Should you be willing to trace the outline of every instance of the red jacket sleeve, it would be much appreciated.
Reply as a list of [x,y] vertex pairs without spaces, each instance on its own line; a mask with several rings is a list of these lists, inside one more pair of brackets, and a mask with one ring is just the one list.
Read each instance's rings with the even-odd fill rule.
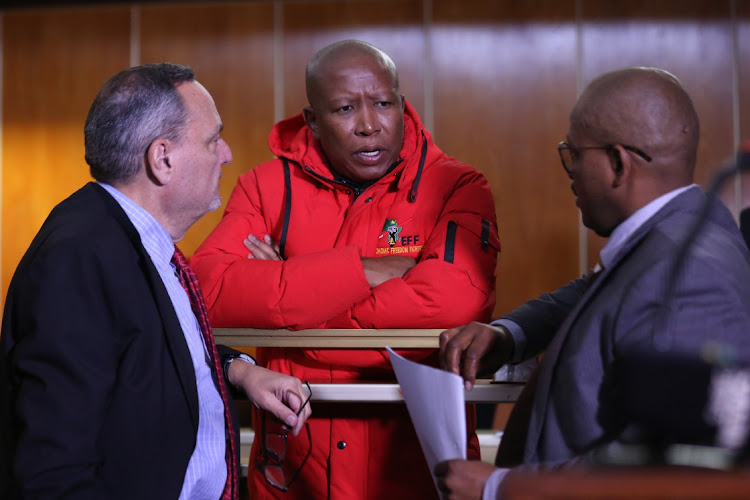
[[241,178],[231,195],[224,217],[191,259],[191,263],[199,277],[212,323],[216,327],[290,328],[299,329],[318,327],[327,320],[346,311],[370,295],[370,289],[364,274],[359,249],[352,246],[330,249],[293,257],[283,261],[247,259],[249,252],[242,242],[250,233],[260,237],[266,234],[274,235],[275,228],[267,227],[266,220],[259,202],[253,171]]
[[[371,295],[325,324],[325,328],[449,328],[475,321],[489,321],[495,305],[495,285],[497,254],[500,248],[497,230],[493,198],[487,182],[481,174],[474,172],[462,177],[448,197],[436,226],[426,242],[421,259],[402,279],[391,279],[372,289]],[[355,358],[330,349],[306,350],[308,356],[322,363],[341,364],[345,359],[348,366],[390,368],[390,361],[385,349],[360,350]],[[419,362],[431,352],[422,350],[396,350],[405,357]]]
[[485,178],[476,171],[463,176],[452,190],[435,227],[428,238],[419,262],[401,279],[391,279],[372,289],[372,294],[344,313],[328,321],[324,327],[334,328],[449,328],[475,321],[488,321],[495,306],[495,288],[497,253],[500,248],[492,194]]
[[[421,190],[424,196],[444,199],[436,224],[429,232],[418,262],[402,279],[392,279],[372,289],[368,285],[361,263],[361,250],[356,246],[322,248],[280,261],[266,261],[246,258],[249,252],[242,243],[249,233],[260,237],[269,233],[277,242],[280,233],[278,213],[282,213],[283,188],[263,182],[263,203],[254,170],[242,176],[229,201],[225,215],[217,227],[195,254],[192,261],[200,279],[214,326],[222,327],[291,328],[448,328],[477,320],[488,321],[495,302],[495,269],[499,245],[493,199],[488,183],[480,173],[459,164],[453,160],[453,166],[425,176]],[[269,192],[279,193],[277,198],[269,198]]]

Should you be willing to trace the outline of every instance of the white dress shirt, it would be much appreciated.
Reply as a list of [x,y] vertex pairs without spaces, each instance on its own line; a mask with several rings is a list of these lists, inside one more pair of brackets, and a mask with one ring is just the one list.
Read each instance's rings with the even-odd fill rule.
[[152,261],[168,293],[185,337],[195,371],[199,408],[199,423],[195,448],[189,461],[179,499],[200,500],[198,499],[215,500],[220,497],[227,479],[227,468],[225,455],[226,435],[224,408],[215,376],[211,368],[209,353],[205,345],[198,321],[191,308],[188,295],[176,274],[175,266],[171,262],[175,246],[168,232],[145,210],[115,188],[105,183],[98,183],[106,189],[120,205],[140,235],[141,242]]

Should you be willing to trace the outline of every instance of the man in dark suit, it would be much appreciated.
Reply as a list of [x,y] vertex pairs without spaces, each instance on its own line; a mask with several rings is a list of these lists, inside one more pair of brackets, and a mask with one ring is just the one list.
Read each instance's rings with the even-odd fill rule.
[[615,377],[616,363],[642,352],[667,352],[672,356],[696,357],[707,347],[746,362],[750,359],[750,257],[732,215],[721,202],[709,197],[704,227],[688,247],[682,245],[708,197],[692,182],[700,127],[691,100],[674,75],[655,68],[630,68],[603,74],[589,84],[572,110],[566,142],[557,146],[585,225],[608,239],[595,271],[552,293],[525,304],[492,326],[475,323],[441,333],[441,358],[444,368],[463,376],[469,387],[478,373],[545,352],[534,385],[526,428],[521,426],[522,450],[521,465],[511,469],[458,460],[439,463],[436,470],[446,498],[498,498],[499,483],[517,470],[540,470],[585,463],[597,449],[631,435],[632,423],[624,411],[622,378]]
[[231,151],[220,135],[222,124],[213,100],[188,67],[165,63],[136,67],[119,73],[106,82],[91,106],[85,127],[86,160],[96,183],[89,183],[53,209],[19,265],[8,292],[0,342],[0,498],[155,499],[238,498],[238,427],[227,393],[230,385],[245,391],[252,402],[276,415],[297,435],[310,413],[306,392],[298,379],[266,370],[233,350],[215,346],[193,275],[175,245],[198,218],[220,206],[218,187],[222,166],[231,162]]

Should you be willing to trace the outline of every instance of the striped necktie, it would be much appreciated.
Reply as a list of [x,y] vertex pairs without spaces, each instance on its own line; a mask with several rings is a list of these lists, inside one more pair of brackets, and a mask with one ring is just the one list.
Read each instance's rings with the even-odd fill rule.
[[175,245],[175,251],[171,261],[175,267],[179,279],[189,298],[191,307],[198,321],[203,338],[211,359],[211,366],[216,375],[219,393],[224,404],[225,425],[228,433],[228,439],[225,456],[228,470],[227,481],[221,496],[221,500],[231,500],[239,498],[239,486],[238,469],[236,449],[237,441],[230,410],[228,391],[212,331],[208,319],[207,311],[197,278],[181,251]]

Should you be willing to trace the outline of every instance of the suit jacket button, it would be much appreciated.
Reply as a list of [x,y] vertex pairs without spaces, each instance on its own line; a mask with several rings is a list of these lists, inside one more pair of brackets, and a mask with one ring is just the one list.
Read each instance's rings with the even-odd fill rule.
[[344,441],[339,441],[336,446],[337,446],[338,449],[343,450],[346,446],[346,442]]

